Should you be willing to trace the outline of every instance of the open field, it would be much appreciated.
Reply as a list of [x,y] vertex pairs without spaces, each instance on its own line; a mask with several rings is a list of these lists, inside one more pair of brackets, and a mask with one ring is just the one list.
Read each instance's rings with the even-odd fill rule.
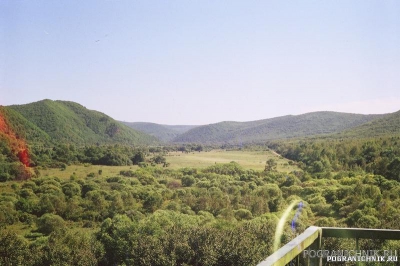
[[61,170],[57,168],[53,168],[45,169],[40,170],[41,175],[44,176],[57,177],[63,179],[68,179],[75,173],[76,176],[80,178],[88,176],[92,172],[96,177],[99,176],[99,170],[102,170],[101,176],[108,177],[115,176],[119,175],[120,171],[135,170],[139,167],[137,166],[113,166],[91,165],[86,166],[82,165],[69,165],[65,170]]
[[212,165],[216,163],[227,163],[234,161],[238,163],[246,169],[263,170],[267,160],[272,158],[276,160],[277,164],[277,171],[290,172],[298,169],[296,166],[288,164],[288,160],[270,151],[236,151],[214,150],[206,152],[195,152],[189,153],[175,152],[171,152],[166,156],[167,160],[170,164],[170,168],[176,169],[186,167],[204,168]]
[[[277,163],[277,170],[281,172],[290,172],[295,170],[299,170],[297,166],[293,165],[289,165],[288,160],[270,151],[235,151],[214,150],[206,152],[183,153],[181,152],[171,152],[167,154],[166,159],[170,163],[169,168],[173,169],[177,169],[186,167],[203,168],[213,165],[216,163],[227,163],[234,161],[238,163],[246,169],[263,170],[267,161],[271,158],[275,159]],[[136,170],[139,166],[106,166],[90,165],[86,166],[82,165],[69,165],[65,170],[55,169],[46,169],[40,170],[41,176],[55,176],[64,179],[68,179],[75,173],[77,177],[85,177],[92,172],[95,176],[99,176],[99,170],[102,170],[102,176],[107,177],[119,175],[121,170]]]

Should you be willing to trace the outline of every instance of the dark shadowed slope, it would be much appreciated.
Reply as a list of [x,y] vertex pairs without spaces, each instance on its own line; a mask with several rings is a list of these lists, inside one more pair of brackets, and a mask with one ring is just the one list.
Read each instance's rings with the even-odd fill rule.
[[291,115],[262,120],[246,122],[222,122],[198,127],[176,137],[173,141],[179,143],[228,143],[232,144],[249,143],[256,143],[269,140],[299,137],[305,137],[315,135],[335,133],[340,132],[346,129],[352,128],[384,116],[385,115],[367,115],[332,112],[322,111],[324,112],[316,112],[299,115]]

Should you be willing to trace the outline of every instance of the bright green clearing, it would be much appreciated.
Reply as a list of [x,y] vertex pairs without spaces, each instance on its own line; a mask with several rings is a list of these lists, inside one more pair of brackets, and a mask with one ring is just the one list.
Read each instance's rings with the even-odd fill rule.
[[[177,169],[186,167],[203,168],[213,165],[216,163],[227,163],[234,161],[238,163],[246,169],[263,170],[267,161],[271,158],[275,159],[277,163],[277,170],[280,172],[289,172],[300,169],[295,165],[290,165],[288,160],[270,151],[236,151],[212,150],[210,151],[195,152],[189,153],[175,152],[171,152],[166,155],[166,160],[170,164],[168,168],[173,169]],[[103,166],[91,165],[87,166],[81,165],[69,165],[65,170],[55,169],[50,169],[40,170],[41,176],[55,176],[64,179],[68,179],[75,173],[77,177],[85,177],[91,173],[93,173],[97,178],[99,175],[99,170],[102,170],[101,176],[108,177],[120,175],[119,174],[121,170],[136,170],[139,166]]]
[[204,168],[213,165],[216,163],[228,163],[232,161],[236,162],[246,169],[264,170],[266,161],[272,158],[276,160],[277,164],[277,170],[283,172],[290,172],[296,170],[300,170],[294,165],[289,165],[289,160],[282,157],[269,151],[236,151],[214,150],[204,152],[195,152],[189,153],[175,152],[171,152],[165,157],[170,164],[169,168],[176,169],[185,167]]

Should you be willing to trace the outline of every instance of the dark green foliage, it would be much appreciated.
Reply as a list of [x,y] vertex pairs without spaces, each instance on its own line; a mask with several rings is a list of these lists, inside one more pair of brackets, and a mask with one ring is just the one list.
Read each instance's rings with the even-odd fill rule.
[[[96,165],[107,165],[111,166],[132,165],[132,163],[140,164],[146,162],[146,160],[144,148],[134,148],[132,147],[119,145],[85,146],[78,148],[71,144],[67,145],[63,144],[58,144],[51,148],[35,149],[31,152],[35,157],[35,164],[47,167],[60,168],[61,170],[65,170],[69,164],[78,163],[84,163]],[[147,160],[155,163],[159,163],[167,164],[166,159],[163,155],[156,153],[153,158]],[[11,163],[7,163],[3,168],[10,167]],[[2,165],[0,161],[0,170],[2,169]]]
[[287,142],[271,142],[269,146],[285,157],[293,160],[301,162],[300,166],[305,170],[311,173],[315,173],[319,177],[324,177],[332,171],[366,171],[377,175],[381,175],[389,179],[400,181],[399,177],[400,167],[400,146],[397,137],[382,137],[374,139],[348,139],[302,140]]
[[126,171],[120,171],[120,175],[122,175],[128,177],[133,177],[134,176],[134,172],[132,170],[128,170]]
[[183,176],[181,180],[182,180],[182,185],[186,187],[189,187],[193,185],[194,183],[195,185],[196,180],[193,176],[189,176],[185,175],[187,176]]
[[265,169],[264,171],[268,172],[271,171],[276,171],[277,164],[275,160],[272,158],[270,159],[266,162]]
[[147,212],[153,212],[158,209],[161,205],[163,201],[161,195],[160,195],[156,193],[147,193],[143,198],[143,209]]
[[30,254],[28,249],[28,245],[27,241],[23,238],[12,232],[8,230],[0,230],[0,265],[23,265],[30,260],[29,259]]
[[225,175],[240,175],[244,173],[245,172],[243,168],[237,163],[236,162],[232,162],[228,164],[217,164],[209,167],[204,170],[205,172],[212,173],[220,174]]
[[[137,224],[124,215],[117,215],[112,219],[104,220],[97,238],[104,244],[106,255],[103,264],[108,265],[118,264],[147,265],[250,265],[255,264],[264,258],[264,253],[269,251],[269,246],[265,239],[271,239],[273,232],[271,221],[256,222],[239,225],[233,228],[219,228],[207,226],[198,226],[198,222],[185,223],[185,219],[190,218],[171,212],[163,212],[153,216],[143,224]],[[162,232],[155,229],[164,224]]]
[[156,164],[165,164],[166,162],[166,158],[162,155],[158,155],[154,156],[152,159],[151,157],[151,162],[154,162]]
[[62,190],[64,194],[68,197],[72,198],[72,197],[81,195],[81,186],[78,184],[74,182],[71,182],[67,183],[62,186]]
[[0,265],[30,265],[34,266],[39,265],[47,266],[54,265],[91,265],[95,266],[99,263],[98,259],[103,257],[103,246],[93,237],[75,233],[71,231],[63,230],[52,233],[48,238],[40,237],[40,234],[30,234],[33,238],[38,237],[37,241],[29,245],[25,239],[7,230],[0,230]]
[[104,255],[103,247],[100,242],[96,240],[93,236],[89,236],[84,234],[74,233],[70,231],[62,230],[61,231],[57,231],[51,234],[46,243],[42,248],[43,256],[37,258],[41,265],[69,265],[94,266],[99,264],[99,260]]
[[48,235],[56,231],[61,230],[65,228],[65,223],[62,217],[55,215],[47,213],[43,215],[43,216],[39,218],[37,223],[38,229],[38,231],[46,235]]
[[82,185],[82,197],[85,197],[88,192],[95,190],[99,188],[97,184],[93,183],[86,183]]
[[7,163],[5,162],[0,162],[0,182],[5,182],[11,180],[26,180],[30,178],[32,174],[28,171],[27,171],[25,167],[22,163],[18,162]]
[[[7,181],[1,185],[7,188],[0,192],[0,225],[8,230],[16,225],[29,232],[24,235],[31,244],[22,237],[11,235],[4,243],[13,242],[20,249],[0,259],[11,258],[26,265],[255,265],[270,254],[278,217],[287,206],[296,199],[301,199],[304,205],[295,223],[295,230],[291,229],[288,220],[283,237],[285,243],[310,225],[399,228],[400,184],[397,180],[399,155],[398,139],[394,137],[370,140],[315,140],[269,143],[271,147],[302,165],[303,171],[284,173],[275,171],[273,160],[269,163],[267,171],[246,170],[237,163],[216,164],[204,169],[187,168],[175,170],[158,167],[132,168],[117,175],[109,176],[93,171],[93,177],[77,176],[72,179],[42,176],[21,183]],[[104,156],[118,154],[130,159],[140,151],[154,158],[166,151],[163,147],[133,149],[117,145],[77,147],[60,145],[51,151],[64,160],[93,162],[101,160]],[[362,164],[354,164],[354,159],[361,158]],[[185,147],[192,152],[196,145]],[[295,215],[295,208],[290,215]]]
[[132,159],[132,163],[135,165],[138,165],[140,163],[145,162],[145,154],[141,151],[140,151],[136,153]]
[[391,163],[387,165],[387,173],[388,179],[390,179],[395,180],[400,182],[400,158],[398,157],[396,157]]

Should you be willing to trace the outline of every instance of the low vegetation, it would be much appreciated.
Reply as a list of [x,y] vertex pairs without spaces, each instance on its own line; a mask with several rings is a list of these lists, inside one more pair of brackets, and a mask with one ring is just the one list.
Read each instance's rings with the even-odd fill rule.
[[[158,146],[140,145],[127,145],[123,142],[78,143],[66,140],[64,136],[77,137],[85,135],[75,128],[49,134],[51,125],[36,118],[26,119],[22,108],[0,108],[0,265],[255,265],[271,253],[277,223],[283,212],[293,201],[301,201],[302,207],[293,209],[280,238],[284,244],[311,225],[328,226],[399,229],[400,224],[400,137],[393,130],[399,114],[395,113],[354,128],[357,138],[349,131],[316,137],[268,141],[259,146],[240,143],[236,146],[228,143],[211,146],[201,143]],[[64,109],[65,113],[53,117],[51,113],[46,118],[61,124],[62,119],[79,119],[73,123],[85,122],[86,130],[97,130],[102,139],[113,139],[120,131],[106,128],[114,121],[101,121],[102,114],[98,113],[88,117],[86,109],[73,103],[45,102],[44,106],[32,105],[28,111],[34,113],[46,108]],[[360,241],[360,249],[399,250],[399,242]],[[361,129],[365,130],[374,128],[383,133],[373,137],[361,134]],[[339,243],[331,240],[324,248],[337,248]]]
[[[304,206],[296,222],[295,232],[289,229],[284,232],[283,239],[290,239],[310,225],[340,226],[378,228],[399,228],[400,212],[397,207],[400,202],[399,183],[379,175],[368,174],[361,171],[341,172],[328,178],[323,177],[315,178],[303,171],[284,173],[276,171],[271,163],[264,171],[247,170],[234,162],[226,164],[217,164],[202,169],[192,168],[173,169],[152,167],[140,168],[124,171],[111,177],[106,177],[98,173],[92,176],[72,175],[64,178],[49,176],[36,177],[24,182],[10,181],[2,184],[0,202],[1,244],[13,247],[3,259],[18,259],[26,265],[52,265],[64,260],[73,265],[112,265],[116,264],[157,265],[254,265],[270,254],[276,224],[282,210],[295,199],[301,199]],[[75,251],[78,247],[83,254],[78,256]]]

